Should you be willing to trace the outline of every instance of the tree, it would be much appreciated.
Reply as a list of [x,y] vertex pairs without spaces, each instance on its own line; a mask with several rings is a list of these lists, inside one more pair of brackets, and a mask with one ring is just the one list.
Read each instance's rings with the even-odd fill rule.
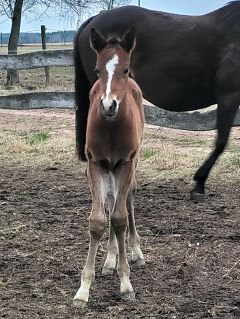
[[58,6],[59,9],[58,14],[61,16],[69,18],[77,18],[76,29],[78,28],[83,17],[83,14],[87,12],[91,12],[96,3],[96,0],[60,0],[60,6]]
[[[30,11],[34,8],[41,8],[44,13],[51,5],[55,9],[60,7],[59,15],[64,13],[69,15],[76,15],[79,21],[81,20],[83,12],[96,10],[97,9],[107,10],[129,3],[129,0],[0,0],[0,15],[4,15],[11,19],[12,23],[8,46],[8,54],[17,54],[17,50],[19,39],[22,14],[25,14]],[[15,84],[19,82],[19,75],[17,70],[8,70],[7,75],[7,85]],[[41,14],[38,13],[39,17]]]
[[[17,50],[19,39],[21,20],[23,12],[27,11],[34,6],[40,2],[45,5],[49,6],[50,0],[37,1],[33,0],[0,0],[1,11],[1,15],[6,15],[12,22],[9,40],[8,45],[8,54],[17,54]],[[7,80],[6,85],[10,85],[19,83],[19,74],[17,70],[7,70]]]
[[91,16],[95,11],[95,13],[100,10],[109,10],[113,8],[128,4],[131,0],[61,0],[61,4],[60,8],[61,12],[60,14],[63,16],[70,16],[75,15],[77,18],[77,25],[76,27],[78,28],[81,21],[82,21],[83,15],[84,14],[88,12]]
[[[19,37],[21,20],[22,12],[23,0],[16,0],[14,6],[11,6],[14,4],[9,1],[9,10],[12,11],[11,17],[12,21],[10,36],[8,44],[8,54],[15,54],[17,53],[17,49]],[[7,85],[19,83],[19,74],[17,70],[8,70],[7,73]]]
[[97,2],[99,7],[104,10],[108,10],[125,5],[129,3],[131,1],[127,0],[100,0],[98,1]]

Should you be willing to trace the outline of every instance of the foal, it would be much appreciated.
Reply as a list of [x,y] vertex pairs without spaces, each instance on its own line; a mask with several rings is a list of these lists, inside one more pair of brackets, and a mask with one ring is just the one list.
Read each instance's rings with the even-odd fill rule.
[[129,243],[132,249],[132,261],[139,266],[144,264],[144,258],[140,248],[140,240],[135,227],[133,203],[134,194],[136,187],[135,174],[137,163],[137,159],[143,135],[144,115],[141,90],[134,80],[129,77],[130,56],[135,46],[135,36],[133,30],[128,30],[121,39],[111,38],[107,40],[94,29],[91,29],[90,45],[97,55],[96,71],[99,78],[95,83],[90,92],[90,107],[88,116],[85,153],[88,161],[87,174],[92,195],[92,209],[89,221],[90,237],[89,249],[86,263],[81,275],[81,285],[74,299],[75,305],[84,305],[89,300],[89,289],[95,274],[95,259],[99,243],[105,229],[107,222],[105,207],[107,203],[110,219],[110,230],[107,257],[103,269],[103,274],[112,273],[116,266],[116,258],[118,254],[117,271],[120,278],[120,291],[124,299],[134,298],[134,292],[129,279],[130,270],[126,255],[125,240],[126,229],[129,228]]

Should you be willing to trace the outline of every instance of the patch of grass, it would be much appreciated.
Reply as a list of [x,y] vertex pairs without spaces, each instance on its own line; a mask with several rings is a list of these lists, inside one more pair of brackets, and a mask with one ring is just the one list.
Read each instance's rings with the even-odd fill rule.
[[229,164],[231,165],[238,166],[240,169],[240,152],[236,152],[236,153],[231,154],[228,159],[229,160]]
[[31,133],[26,133],[25,138],[26,136],[27,141],[30,145],[34,145],[39,144],[46,141],[51,138],[51,135],[47,132],[43,132],[39,131],[41,132]]
[[144,148],[142,151],[142,158],[144,159],[148,159],[156,155],[157,154],[156,150],[155,150],[151,148]]
[[15,132],[10,131],[6,132],[0,132],[0,162],[10,165],[30,166],[55,165],[55,163],[69,163],[75,160],[75,144],[71,138],[63,138],[59,139],[59,137],[52,136],[48,133],[44,132],[31,132],[27,131]]
[[26,229],[27,225],[21,223],[17,223],[17,224],[10,226],[12,227],[2,228],[0,230],[0,235],[6,235],[15,234],[21,231],[24,231]]
[[176,142],[177,144],[178,145],[184,147],[196,147],[204,145],[205,143],[204,139],[200,138],[193,137],[189,136],[182,136],[178,138],[172,138],[172,142]]
[[213,318],[217,318],[217,310],[215,306],[213,307],[212,308],[208,310],[208,314]]
[[233,170],[237,168],[239,171],[240,167],[240,152],[238,151],[234,152],[227,152],[224,154],[223,155],[219,162],[219,165],[218,165],[221,170]]

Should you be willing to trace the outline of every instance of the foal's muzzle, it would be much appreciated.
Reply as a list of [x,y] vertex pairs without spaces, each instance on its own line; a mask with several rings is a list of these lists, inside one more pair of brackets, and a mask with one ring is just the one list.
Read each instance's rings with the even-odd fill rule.
[[115,116],[117,114],[118,108],[118,104],[116,100],[114,99],[111,100],[101,99],[101,104],[103,115],[110,118]]

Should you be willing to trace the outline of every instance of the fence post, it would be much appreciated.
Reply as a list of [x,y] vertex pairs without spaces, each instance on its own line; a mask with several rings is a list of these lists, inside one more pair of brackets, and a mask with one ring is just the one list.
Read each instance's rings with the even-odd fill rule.
[[[41,33],[42,45],[42,49],[45,50],[46,50],[46,29],[45,25],[41,25]],[[45,67],[46,84],[46,87],[49,83],[50,77],[49,67]]]

